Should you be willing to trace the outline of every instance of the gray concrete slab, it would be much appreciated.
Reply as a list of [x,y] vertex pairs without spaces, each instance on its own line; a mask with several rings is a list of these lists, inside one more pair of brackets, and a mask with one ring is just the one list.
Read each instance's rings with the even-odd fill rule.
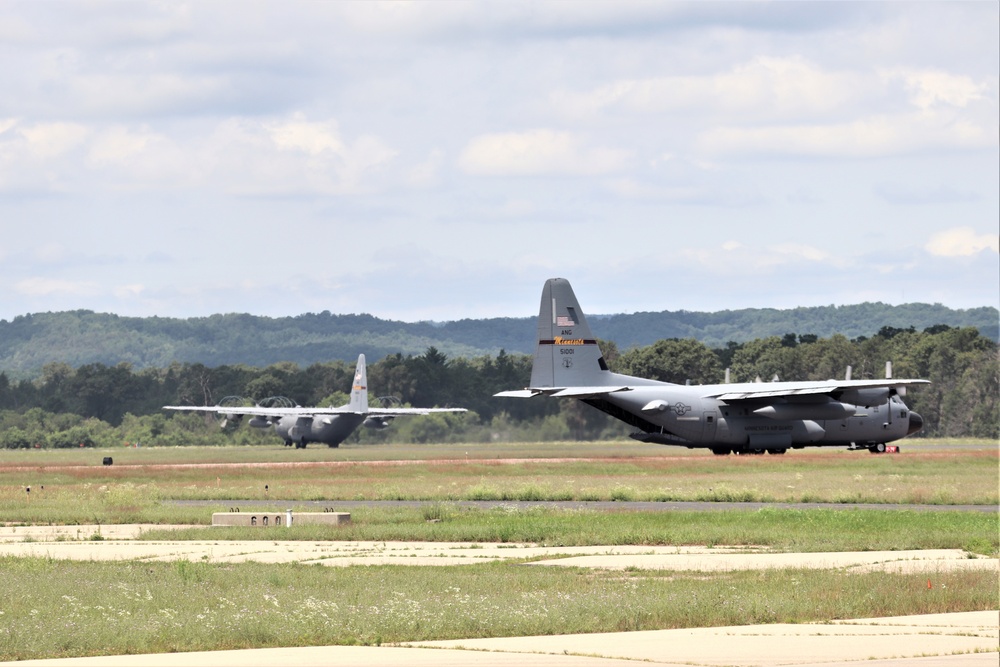
[[145,524],[112,524],[108,525],[88,524],[79,525],[58,525],[0,526],[0,543],[10,542],[39,541],[79,541],[97,538],[108,540],[137,539],[145,530],[156,529],[171,529],[188,528],[192,526]]
[[563,636],[421,642],[411,645],[550,655],[571,651],[575,654],[653,663],[715,666],[734,665],[770,667],[878,660],[908,660],[923,657],[969,656],[968,661],[953,663],[965,665],[979,664],[980,656],[993,652],[992,667],[997,664],[997,651],[1000,644],[999,611],[844,621],[829,624],[767,625]]
[[755,667],[995,667],[1000,660],[999,611],[841,621],[822,624],[742,626],[619,633],[458,640],[414,643],[404,646],[360,647],[313,647],[79,658],[0,663],[28,667],[163,667],[177,665],[216,667],[316,667],[329,665],[367,667],[378,665],[405,667],[479,665],[485,667],[548,666],[614,667],[656,665],[667,667],[721,667],[727,665]]
[[243,541],[149,541],[128,538],[128,534],[141,535],[141,529],[101,527],[103,539],[97,542],[88,538],[96,533],[89,527],[80,527],[79,532],[70,534],[20,532],[20,542],[0,531],[0,555],[44,557],[81,560],[188,560],[210,562],[316,563],[331,566],[346,566],[360,564],[391,564],[428,566],[470,564],[504,560],[533,559],[533,566],[577,567],[611,569],[631,568],[688,571],[721,571],[751,569],[841,569],[848,571],[932,572],[977,569],[1000,571],[1000,560],[973,556],[960,549],[818,553],[772,553],[767,548],[610,546],[568,547],[545,547],[529,544],[433,542]]
[[958,548],[932,550],[806,553],[721,553],[705,550],[699,553],[672,554],[664,553],[621,554],[610,557],[606,555],[585,555],[538,561],[532,565],[616,569],[638,569],[720,571],[778,569],[838,569],[861,572],[879,571],[892,572],[935,572],[943,570],[999,570],[1000,562],[996,559],[973,557]]

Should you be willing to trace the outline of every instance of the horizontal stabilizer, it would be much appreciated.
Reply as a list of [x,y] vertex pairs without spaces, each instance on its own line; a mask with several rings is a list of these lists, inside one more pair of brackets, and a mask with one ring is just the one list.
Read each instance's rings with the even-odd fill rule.
[[496,397],[528,398],[541,394],[542,392],[529,389],[524,389],[522,390],[510,390],[497,393],[492,396]]
[[557,397],[585,398],[626,391],[631,391],[633,388],[626,386],[613,386],[609,387],[601,386],[591,386],[589,387],[571,387],[559,390],[549,395]]

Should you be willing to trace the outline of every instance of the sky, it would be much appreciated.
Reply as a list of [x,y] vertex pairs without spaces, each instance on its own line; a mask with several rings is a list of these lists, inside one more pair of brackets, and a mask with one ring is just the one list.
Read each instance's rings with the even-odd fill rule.
[[195,317],[235,312],[276,317],[326,311],[410,321],[533,316],[545,278],[568,278],[586,312],[595,314],[921,302],[964,308],[1000,305],[1000,5],[996,2],[559,2],[506,0],[494,2],[81,2],[4,0],[0,13],[0,320],[38,312],[85,309],[127,316]]

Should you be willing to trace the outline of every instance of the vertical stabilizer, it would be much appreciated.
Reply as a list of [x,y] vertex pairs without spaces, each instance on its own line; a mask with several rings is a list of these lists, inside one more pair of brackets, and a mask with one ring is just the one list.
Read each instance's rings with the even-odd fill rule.
[[534,388],[587,386],[601,386],[611,382],[610,373],[568,280],[556,278],[547,280],[543,289],[539,312],[536,353],[534,359],[530,386]]
[[364,354],[360,354],[358,360],[350,397],[349,410],[353,412],[368,413],[368,397],[367,384],[366,363]]

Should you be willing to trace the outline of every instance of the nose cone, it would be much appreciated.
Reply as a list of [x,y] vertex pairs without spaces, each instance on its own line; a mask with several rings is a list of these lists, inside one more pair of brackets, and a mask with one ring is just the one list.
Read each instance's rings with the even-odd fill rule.
[[921,416],[918,413],[910,411],[909,416],[909,423],[907,433],[907,435],[911,435],[919,431],[923,428],[924,422]]

